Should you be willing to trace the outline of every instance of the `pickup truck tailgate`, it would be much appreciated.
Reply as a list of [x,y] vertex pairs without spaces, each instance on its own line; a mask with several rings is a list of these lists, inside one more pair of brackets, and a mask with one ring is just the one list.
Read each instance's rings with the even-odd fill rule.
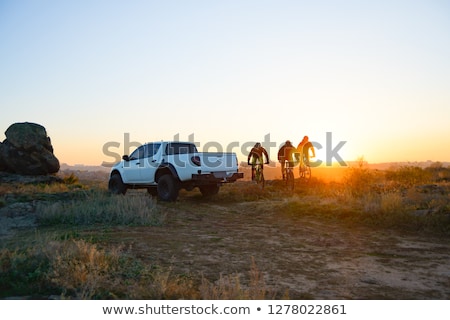
[[218,183],[229,182],[233,182],[243,177],[243,173],[238,173],[238,165],[236,155],[235,153],[219,153],[221,152],[214,153],[209,152],[205,153],[198,153],[198,157],[200,158],[201,165],[197,173],[192,175],[192,179],[196,180],[198,182],[209,183],[214,182]]
[[201,173],[212,173],[223,174],[227,173],[236,172],[238,167],[236,155],[233,153],[213,152],[201,153],[197,153],[200,158],[201,164]]

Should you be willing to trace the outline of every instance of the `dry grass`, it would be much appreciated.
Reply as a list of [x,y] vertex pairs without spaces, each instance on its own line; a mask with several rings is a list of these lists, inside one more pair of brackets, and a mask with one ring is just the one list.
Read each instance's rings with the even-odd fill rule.
[[200,294],[202,299],[211,300],[255,300],[274,299],[276,293],[268,289],[267,288],[265,283],[263,274],[257,267],[254,258],[252,258],[250,271],[249,272],[249,282],[246,286],[242,284],[241,276],[239,274],[225,275],[220,275],[220,278],[214,283],[212,283],[202,276],[202,282],[200,286]]
[[190,276],[173,274],[171,268],[163,269],[153,265],[147,265],[131,255],[122,247],[112,247],[105,249],[81,239],[77,240],[73,239],[59,241],[39,238],[33,246],[14,250],[4,249],[0,251],[0,285],[3,289],[0,298],[15,295],[31,295],[37,298],[48,296],[58,297],[62,299],[265,299],[269,294],[273,295],[265,286],[262,276],[253,260],[249,274],[250,278],[248,286],[242,287],[238,276],[221,276],[217,284],[212,284],[202,277],[201,285]]
[[[45,233],[50,228],[59,235],[52,237],[21,237],[22,245],[18,242],[4,243],[0,255],[0,277],[1,297],[14,296],[46,297],[52,295],[70,299],[260,299],[289,298],[288,293],[271,291],[266,284],[265,273],[260,271],[253,258],[248,272],[216,275],[218,279],[213,281],[201,274],[188,274],[176,272],[169,266],[162,267],[156,262],[142,260],[133,254],[131,249],[108,243],[108,239],[96,240],[82,236],[84,229],[90,229],[91,233],[100,233],[111,227],[146,226],[160,227],[172,222],[167,216],[169,210],[180,210],[187,219],[182,222],[187,224],[202,223],[202,214],[211,214],[214,206],[239,210],[239,204],[251,204],[254,210],[247,215],[277,213],[277,217],[289,225],[301,217],[310,217],[317,221],[365,226],[365,227],[429,233],[445,236],[450,235],[450,203],[448,182],[439,180],[447,176],[447,171],[442,168],[430,170],[404,167],[383,172],[370,170],[361,163],[358,167],[348,169],[341,182],[332,181],[326,182],[313,176],[308,185],[297,183],[294,191],[288,191],[281,180],[268,180],[264,189],[248,181],[238,182],[224,186],[212,202],[201,197],[199,192],[182,193],[179,203],[162,205],[145,193],[131,192],[125,196],[112,196],[103,189],[79,184],[77,177],[72,175],[67,176],[64,183],[45,185],[0,185],[0,207],[8,207],[16,201],[33,203],[40,230]],[[230,211],[228,215],[238,217],[244,212]],[[204,212],[193,212],[193,203],[196,210],[207,210]]]
[[48,275],[49,281],[55,286],[62,289],[61,296],[69,296],[78,299],[91,299],[97,297],[106,297],[114,295],[111,289],[118,285],[116,275],[120,267],[120,249],[113,249],[107,253],[103,250],[98,249],[96,245],[88,243],[83,240],[71,241],[49,243],[50,249],[47,253],[49,255],[51,263]]
[[156,203],[150,196],[143,194],[138,194],[135,196],[113,196],[106,192],[102,191],[92,191],[87,193],[83,199],[38,204],[36,211],[40,225],[54,225],[58,224],[75,225],[91,225],[95,224],[116,225],[159,225],[164,222],[165,216],[157,207]]

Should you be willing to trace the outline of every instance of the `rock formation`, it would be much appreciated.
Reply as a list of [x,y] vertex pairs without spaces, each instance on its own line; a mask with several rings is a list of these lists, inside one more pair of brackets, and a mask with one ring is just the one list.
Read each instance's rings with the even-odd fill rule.
[[5,132],[6,138],[0,145],[0,170],[25,175],[44,175],[58,172],[60,167],[59,160],[54,156],[50,138],[47,135],[46,129],[38,124],[25,122],[12,124]]

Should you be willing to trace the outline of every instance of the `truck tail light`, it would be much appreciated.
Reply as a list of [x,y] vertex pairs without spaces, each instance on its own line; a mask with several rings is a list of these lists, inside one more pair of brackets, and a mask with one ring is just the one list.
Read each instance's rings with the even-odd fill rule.
[[201,161],[199,156],[195,156],[191,157],[191,160],[193,164],[197,166],[201,166]]

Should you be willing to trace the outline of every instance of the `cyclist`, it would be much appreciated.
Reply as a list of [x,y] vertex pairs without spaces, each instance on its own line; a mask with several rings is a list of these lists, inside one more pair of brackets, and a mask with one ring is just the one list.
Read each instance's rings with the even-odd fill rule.
[[[300,157],[300,163],[301,165],[305,164],[305,165],[309,166],[310,156],[309,150],[310,152],[310,149],[312,154],[311,157],[315,158],[315,150],[312,144],[309,140],[309,136],[304,136],[304,137],[297,147],[297,152],[299,153]],[[303,163],[303,160],[306,160],[305,163]]]
[[281,165],[282,177],[284,181],[286,179],[285,174],[285,161],[289,161],[289,167],[294,167],[294,163],[292,157],[294,152],[295,154],[296,149],[289,140],[287,140],[284,145],[282,145],[278,152],[278,159]]
[[251,150],[248,156],[248,165],[252,164],[252,182],[255,178],[255,174],[256,168],[255,169],[256,164],[260,164],[261,166],[261,170],[263,170],[263,164],[264,164],[263,160],[263,156],[265,156],[266,160],[265,164],[269,164],[269,158],[268,154],[266,150],[261,144],[261,143],[257,142]]

